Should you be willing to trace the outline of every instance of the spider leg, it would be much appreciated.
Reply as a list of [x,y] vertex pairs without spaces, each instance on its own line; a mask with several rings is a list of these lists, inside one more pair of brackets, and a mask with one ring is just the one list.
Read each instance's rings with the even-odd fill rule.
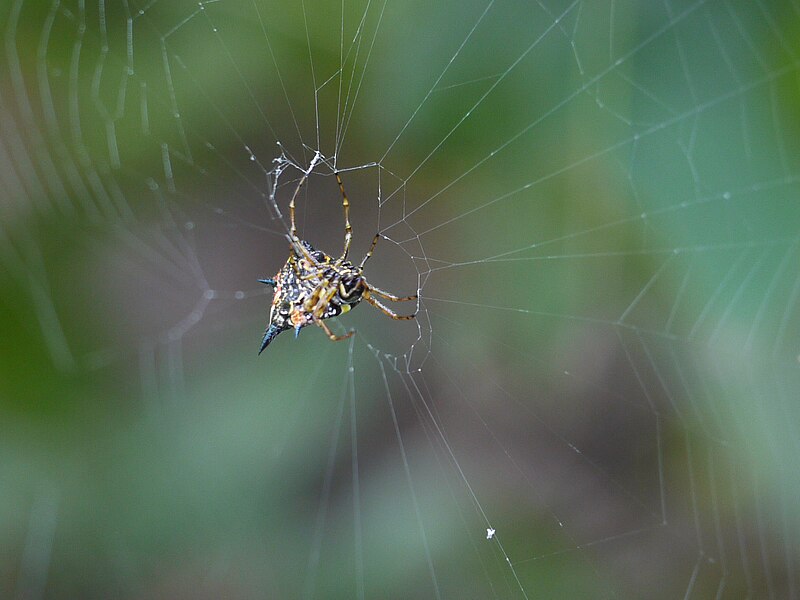
[[314,319],[315,324],[322,328],[328,336],[331,341],[341,341],[350,338],[356,331],[349,331],[346,335],[338,336],[331,331],[329,327],[325,324],[323,320],[319,319]]
[[375,248],[379,239],[383,236],[379,233],[376,233],[374,237],[371,245],[369,250],[364,257],[360,263],[359,268],[363,269],[364,266],[368,260],[372,255]]
[[290,220],[291,225],[290,230],[291,238],[297,241],[295,217],[295,201],[301,188],[308,178],[309,175],[313,170],[321,158],[321,153],[317,151],[308,168],[304,173],[299,182],[293,194],[289,204]]
[[297,278],[302,281],[306,281],[320,277],[319,273],[321,265],[333,269],[336,273],[340,273],[335,263],[320,263],[312,256],[304,245],[300,243],[300,239],[287,236],[290,246],[293,250],[295,256],[305,258],[307,262],[315,268],[307,274],[302,274],[296,260],[291,261],[291,265],[294,273]]
[[[295,255],[299,257],[301,256],[307,260],[310,264],[318,267],[320,264],[309,252],[303,244],[301,244],[299,238],[290,236],[286,236]],[[292,265],[294,271],[297,276],[302,279],[299,269],[295,261]],[[310,277],[306,277],[305,279],[310,279]]]
[[[312,256],[303,244],[301,244],[299,239],[286,236],[296,256],[305,258],[310,264],[317,268],[324,267],[331,269],[337,273],[341,274],[338,264],[339,261],[333,262],[325,262],[321,263]],[[296,262],[292,262],[292,267],[298,279],[305,281],[313,279],[320,276],[316,269],[306,275],[302,275]]]
[[302,186],[306,181],[308,176],[305,172],[303,176],[300,180],[293,194],[289,204],[290,222],[290,234],[293,239],[297,239],[297,230],[295,220],[295,201],[298,194]]
[[399,315],[387,307],[371,296],[369,290],[363,294],[363,297],[366,301],[380,310],[385,314],[395,320],[409,320],[415,318],[416,312],[410,315]]
[[318,286],[307,299],[303,302],[303,311],[306,313],[313,313],[316,309],[319,299],[320,293],[320,289]]
[[343,199],[342,203],[345,221],[345,236],[343,252],[339,260],[339,262],[346,260],[350,248],[352,236],[352,227],[349,218],[349,208],[350,204],[346,192],[345,192],[342,180],[338,172],[335,172],[335,176],[341,192]]
[[308,281],[316,278],[319,279],[321,275],[317,272],[311,272],[304,275],[300,275],[299,274],[298,279],[302,281]]
[[[417,298],[417,294],[404,297],[399,297],[374,286],[369,285],[370,290],[383,297],[393,301],[403,301],[416,300]],[[377,246],[378,240],[384,236],[380,232],[375,234],[369,250],[364,257],[359,266],[361,270],[372,255],[375,248]]]
[[[301,278],[302,276],[297,261],[291,254],[288,262],[289,263],[296,278]],[[291,236],[287,236],[290,243],[290,248],[294,249],[296,246],[303,247],[300,244],[295,242]]]
[[337,290],[337,286],[330,287],[330,280],[326,279],[321,281],[310,296],[306,299],[303,305],[304,312],[311,313],[317,319],[322,318],[325,309],[329,304]]
[[372,292],[376,294],[392,301],[399,302],[406,301],[415,300],[419,297],[416,294],[414,295],[403,297],[399,297],[393,294],[387,292],[370,284],[368,289]]

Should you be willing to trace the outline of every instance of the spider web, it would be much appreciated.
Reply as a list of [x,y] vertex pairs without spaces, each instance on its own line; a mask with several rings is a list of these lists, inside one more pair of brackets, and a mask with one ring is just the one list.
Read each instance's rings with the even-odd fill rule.
[[[2,328],[3,449],[4,595],[26,597],[163,596],[349,598],[535,598],[539,597],[796,598],[798,593],[798,413],[800,208],[797,136],[799,4],[791,1],[410,2],[274,3],[252,0],[88,2],[12,0],[3,8],[0,125]],[[255,282],[275,273],[287,259],[288,202],[304,173],[309,177],[297,199],[299,237],[336,256],[345,235],[337,170],[350,197],[354,259],[360,260],[377,230],[383,236],[364,272],[371,283],[398,295],[420,294],[417,319],[395,322],[367,305],[330,323],[336,334],[356,329],[354,338],[334,345],[314,327],[280,337],[256,358],[272,293]]]

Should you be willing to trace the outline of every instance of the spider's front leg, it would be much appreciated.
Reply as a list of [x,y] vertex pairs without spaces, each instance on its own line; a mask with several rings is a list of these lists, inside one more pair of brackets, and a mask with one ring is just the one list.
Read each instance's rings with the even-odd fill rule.
[[289,204],[290,218],[290,235],[293,240],[297,240],[295,216],[295,201],[302,187],[315,167],[320,161],[322,157],[320,152],[316,151],[315,155],[312,160],[307,170],[303,171],[303,175],[300,180],[292,196]]
[[325,310],[330,303],[336,292],[336,287],[330,288],[330,279],[325,279],[316,287],[311,295],[307,298],[303,304],[303,311],[312,315],[314,319],[320,319],[323,317]]
[[383,237],[380,232],[375,234],[370,247],[368,251],[362,260],[359,267],[362,270],[369,259],[370,259],[377,244],[380,238]]
[[327,278],[315,289],[313,293],[303,304],[303,310],[306,314],[310,314],[312,322],[322,328],[331,341],[339,341],[347,339],[353,335],[356,331],[351,331],[344,335],[338,336],[332,332],[323,319],[326,311],[337,292],[337,288],[338,284],[331,286],[331,281]]
[[338,262],[342,262],[346,260],[349,252],[352,236],[352,227],[349,218],[349,210],[350,204],[344,188],[342,180],[338,172],[335,172],[335,176],[341,192],[343,199],[342,203],[345,221],[345,236],[343,252]]

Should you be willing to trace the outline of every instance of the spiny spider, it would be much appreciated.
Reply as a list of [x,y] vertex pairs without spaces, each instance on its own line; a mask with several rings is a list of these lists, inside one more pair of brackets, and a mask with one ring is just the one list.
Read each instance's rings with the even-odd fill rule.
[[259,355],[280,332],[294,328],[296,338],[302,328],[311,324],[319,325],[333,342],[350,338],[356,331],[352,331],[337,337],[323,320],[348,312],[364,299],[393,319],[402,320],[413,319],[417,314],[399,315],[374,298],[373,294],[397,302],[417,300],[417,295],[398,297],[369,284],[363,275],[363,269],[382,235],[378,232],[374,237],[369,250],[357,267],[347,260],[352,237],[352,229],[349,219],[349,202],[339,172],[334,173],[341,192],[345,224],[344,248],[342,254],[336,259],[298,238],[295,220],[295,201],[301,188],[319,159],[318,153],[294,190],[289,206],[291,228],[287,236],[290,246],[290,254],[285,264],[272,279],[261,279],[260,282],[274,287],[274,294],[269,317],[269,324],[264,334]]

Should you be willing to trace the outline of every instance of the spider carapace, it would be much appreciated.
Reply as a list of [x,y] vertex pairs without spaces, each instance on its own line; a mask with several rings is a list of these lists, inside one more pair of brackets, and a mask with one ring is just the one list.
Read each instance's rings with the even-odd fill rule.
[[269,316],[269,324],[264,334],[259,355],[278,334],[285,330],[294,329],[297,337],[301,328],[313,324],[322,328],[331,340],[338,341],[352,337],[354,330],[337,337],[323,320],[348,312],[364,299],[393,319],[403,320],[414,318],[417,314],[399,315],[377,300],[375,295],[396,302],[417,300],[417,295],[401,297],[386,292],[368,283],[363,274],[364,266],[372,254],[380,238],[380,233],[375,235],[369,250],[358,266],[347,260],[352,237],[352,227],[349,220],[349,202],[339,172],[334,173],[341,192],[345,224],[344,249],[338,259],[316,249],[311,244],[297,237],[295,221],[295,201],[315,162],[301,178],[289,204],[291,226],[289,235],[290,253],[286,262],[273,279],[258,280],[275,288]]

